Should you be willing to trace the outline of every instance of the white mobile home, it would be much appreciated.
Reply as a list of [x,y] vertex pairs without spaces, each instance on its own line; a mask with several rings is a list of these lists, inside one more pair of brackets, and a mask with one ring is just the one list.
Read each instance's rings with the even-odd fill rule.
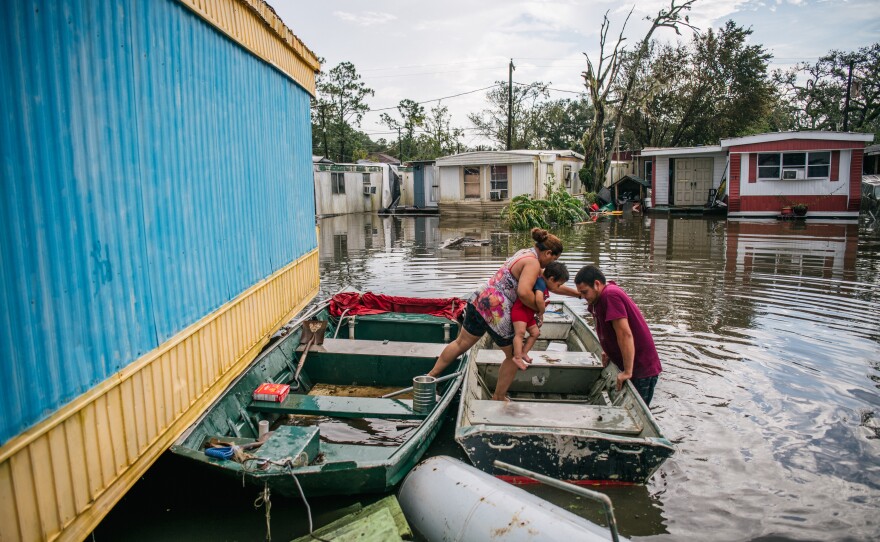
[[584,163],[584,156],[569,150],[516,150],[512,151],[484,151],[463,153],[436,159],[436,165],[439,175],[440,213],[458,216],[497,217],[501,210],[513,198],[524,193],[536,198],[546,197],[546,184],[564,188],[572,194],[581,194],[585,191],[577,175]]
[[317,217],[323,217],[354,213],[375,212],[383,208],[383,191],[387,184],[385,180],[390,174],[389,166],[376,164],[371,165],[361,164],[336,164],[314,163],[314,191]]

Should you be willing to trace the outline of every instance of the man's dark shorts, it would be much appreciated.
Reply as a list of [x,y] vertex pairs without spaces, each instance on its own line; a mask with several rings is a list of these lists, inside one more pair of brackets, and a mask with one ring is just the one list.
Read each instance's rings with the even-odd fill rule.
[[490,328],[483,318],[471,303],[468,303],[463,314],[462,326],[468,333],[481,338],[485,333],[489,334],[495,344],[500,347],[510,346],[513,341],[513,337],[507,338],[503,338]]
[[638,378],[639,379],[634,378],[630,379],[635,388],[644,401],[646,405],[650,406],[656,384],[658,380],[658,376],[652,376],[654,377]]

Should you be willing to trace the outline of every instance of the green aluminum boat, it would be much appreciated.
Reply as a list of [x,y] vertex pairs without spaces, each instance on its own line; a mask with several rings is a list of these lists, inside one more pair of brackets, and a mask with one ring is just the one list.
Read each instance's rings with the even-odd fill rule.
[[[458,324],[453,318],[464,306],[460,299],[429,300],[383,296],[346,291],[317,306],[289,328],[289,333],[266,349],[224,393],[170,448],[173,453],[224,473],[239,477],[262,488],[264,484],[285,495],[299,495],[299,485],[308,496],[385,492],[395,487],[419,460],[437,433],[446,411],[460,387],[468,353],[452,364],[436,383],[437,395],[426,396],[423,390],[383,397],[413,385],[414,377],[427,374],[447,342],[458,334]],[[292,389],[282,402],[253,400],[253,392],[263,383],[289,384]],[[357,314],[368,296],[380,303],[366,310],[377,314]],[[319,330],[326,324],[324,334],[309,340],[310,329]],[[444,316],[425,314],[427,307]]]
[[582,316],[565,303],[549,303],[540,338],[530,354],[533,361],[528,369],[518,372],[509,392],[510,402],[491,401],[504,354],[484,338],[471,350],[457,416],[455,437],[475,467],[515,483],[525,481],[494,469],[493,462],[497,460],[557,479],[579,483],[646,483],[657,469],[674,451],[672,444],[664,437],[648,409],[628,380],[620,392],[616,390],[617,367],[612,363],[603,369],[598,338]]

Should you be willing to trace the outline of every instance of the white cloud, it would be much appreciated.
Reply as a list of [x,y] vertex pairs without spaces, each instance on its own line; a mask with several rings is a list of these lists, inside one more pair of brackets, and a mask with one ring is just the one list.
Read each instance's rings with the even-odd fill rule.
[[[394,107],[403,97],[420,101],[466,92],[507,80],[507,64],[512,57],[516,66],[514,81],[526,83],[535,81],[552,82],[552,88],[580,91],[583,87],[584,52],[596,57],[603,14],[608,10],[612,25],[608,37],[615,41],[628,11],[636,6],[626,28],[627,44],[632,48],[650,25],[646,18],[669,6],[669,0],[566,0],[446,0],[442,2],[402,2],[398,0],[373,0],[369,5],[356,0],[325,0],[321,2],[296,2],[269,0],[288,26],[317,54],[326,58],[326,70],[345,60],[353,62],[366,84],[377,92],[368,102],[372,108]],[[824,2],[808,0],[740,0],[698,0],[688,14],[690,22],[702,30],[721,27],[728,18],[754,31],[749,43],[762,44],[785,62],[817,57],[833,48],[849,50],[875,42],[880,15],[875,8],[877,0],[861,0]],[[485,107],[484,91],[444,100],[458,126],[469,127],[466,115]],[[669,29],[659,29],[654,36],[661,40],[690,40],[690,32],[684,28],[680,37]],[[388,131],[378,124],[378,112],[366,114],[363,127],[366,131]],[[552,98],[573,97],[572,93],[554,93]],[[373,11],[360,11],[366,4]]]
[[334,11],[333,15],[344,21],[353,23],[360,26],[369,26],[388,23],[397,19],[397,17],[391,13],[373,12],[363,12],[359,14],[341,11]]

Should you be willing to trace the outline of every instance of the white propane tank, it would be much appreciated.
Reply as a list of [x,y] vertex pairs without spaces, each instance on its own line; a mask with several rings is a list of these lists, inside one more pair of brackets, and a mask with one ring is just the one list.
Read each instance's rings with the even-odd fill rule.
[[422,462],[410,472],[401,485],[398,498],[408,523],[429,542],[452,541],[471,542],[503,540],[509,542],[546,540],[604,542],[612,540],[610,531],[587,520],[462,462],[447,456],[436,456]]

